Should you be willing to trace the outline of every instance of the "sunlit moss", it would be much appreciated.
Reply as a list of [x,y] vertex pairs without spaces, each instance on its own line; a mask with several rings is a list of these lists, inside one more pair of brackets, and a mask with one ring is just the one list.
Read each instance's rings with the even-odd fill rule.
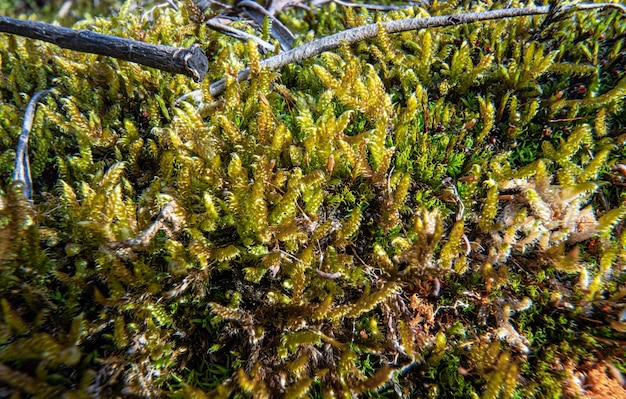
[[[264,55],[255,45],[206,29],[190,17],[189,2],[179,2],[180,10],[156,8],[147,19],[127,1],[117,14],[80,20],[75,27],[185,48],[198,41],[212,59],[206,79],[226,78],[226,91],[218,98],[210,98],[208,84],[114,59],[73,52],[15,36],[0,36],[0,379],[14,395],[86,397],[99,396],[300,398],[305,397],[475,397],[498,398],[563,395],[572,372],[597,359],[608,359],[624,373],[624,353],[613,351],[624,339],[625,179],[616,165],[626,163],[623,138],[625,80],[622,47],[626,26],[618,12],[568,14],[544,26],[544,17],[527,17],[394,34],[381,31],[380,37],[272,71],[259,67]],[[385,13],[342,7],[333,3],[313,10],[287,9],[282,18],[305,41],[354,26],[394,19],[488,9],[492,3],[434,3]],[[23,109],[34,92],[54,86],[54,92],[37,110],[29,151],[35,187],[32,204],[22,196],[22,184],[10,178]],[[196,88],[204,93],[204,104],[175,100]],[[251,80],[237,83],[236,71],[250,65]],[[258,34],[267,37],[267,23]]]

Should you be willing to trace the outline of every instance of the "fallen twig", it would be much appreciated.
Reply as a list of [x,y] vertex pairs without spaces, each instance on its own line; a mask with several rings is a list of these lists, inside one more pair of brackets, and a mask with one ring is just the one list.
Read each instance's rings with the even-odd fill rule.
[[109,243],[107,247],[112,250],[116,250],[117,251],[130,248],[143,247],[147,246],[159,231],[164,231],[168,237],[170,237],[181,229],[184,223],[179,214],[181,209],[173,199],[165,204],[157,217],[152,224],[138,234],[136,237],[121,241]]
[[264,18],[268,18],[272,21],[271,30],[271,35],[278,40],[283,50],[288,50],[292,48],[295,37],[293,33],[277,18],[263,7],[257,3],[247,0],[238,2],[236,6],[243,8],[248,15],[258,24],[262,26]]
[[208,69],[208,59],[204,53],[197,44],[188,49],[159,45],[150,44],[139,41],[101,34],[85,30],[74,30],[37,21],[26,21],[3,16],[0,16],[0,32],[15,34],[52,43],[67,49],[113,57],[169,72],[188,75],[198,82],[202,81]]
[[[379,32],[379,26],[383,28],[389,33],[396,33],[406,31],[439,27],[444,27],[483,21],[524,16],[543,15],[550,14],[553,10],[549,5],[539,7],[509,8],[489,11],[476,12],[424,18],[416,18],[396,20],[379,24],[372,24],[350,29],[322,38],[269,58],[260,63],[262,68],[276,69],[292,63],[298,62],[337,48],[344,44],[350,45],[358,42],[376,37]],[[626,14],[626,7],[620,4],[610,3],[586,3],[560,6],[559,12],[562,13],[581,10],[615,8]],[[210,86],[210,92],[212,96],[219,96],[226,89],[226,78],[213,82]],[[247,80],[250,76],[250,69],[244,69],[237,74],[237,81]]]
[[32,96],[26,108],[21,133],[18,139],[18,142],[16,150],[15,167],[13,173],[13,181],[21,181],[24,183],[23,194],[28,200],[32,200],[32,195],[33,191],[32,186],[32,181],[28,153],[28,142],[34,119],[36,107],[37,103],[53,90],[49,89],[47,90],[39,91]]

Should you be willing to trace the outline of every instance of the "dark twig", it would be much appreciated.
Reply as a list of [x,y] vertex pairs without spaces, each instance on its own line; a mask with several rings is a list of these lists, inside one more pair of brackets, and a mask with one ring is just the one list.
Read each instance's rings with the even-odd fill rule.
[[191,77],[198,82],[202,81],[208,69],[208,60],[203,52],[197,44],[188,49],[157,45],[97,33],[85,30],[74,30],[37,21],[25,21],[8,17],[0,16],[0,32],[4,32],[41,40],[55,44],[61,47],[77,51],[109,56],[136,63],[173,73],[183,74]]
[[[389,33],[396,33],[406,31],[438,27],[444,27],[483,21],[525,16],[544,15],[551,13],[551,6],[541,6],[543,7],[510,8],[481,12],[477,12],[425,18],[416,18],[397,20],[380,24]],[[337,48],[344,44],[350,45],[358,42],[376,37],[379,31],[379,24],[371,24],[350,29],[322,38],[269,58],[261,62],[261,67],[272,69],[280,68],[286,65],[304,60]],[[561,12],[579,11],[579,10],[615,8],[626,14],[626,6],[614,3],[587,3],[562,6]],[[210,84],[210,92],[212,96],[219,96],[225,89],[227,80],[221,79]],[[237,74],[237,81],[247,80],[250,76],[250,69],[244,69]]]
[[247,0],[237,2],[237,6],[242,8],[254,21],[262,26],[264,18],[268,18],[272,21],[271,32],[271,36],[278,40],[283,50],[289,50],[292,48],[295,37],[293,33],[278,19],[263,7],[257,3]]
[[36,92],[30,100],[26,108],[21,133],[19,137],[16,152],[15,166],[13,174],[13,181],[22,181],[24,184],[23,194],[28,200],[32,200],[32,181],[29,162],[28,151],[28,142],[30,133],[32,129],[35,113],[37,103],[52,91],[50,89]]

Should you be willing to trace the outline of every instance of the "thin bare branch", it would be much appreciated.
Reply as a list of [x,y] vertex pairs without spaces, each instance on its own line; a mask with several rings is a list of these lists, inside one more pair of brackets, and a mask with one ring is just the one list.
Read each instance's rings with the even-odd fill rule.
[[[405,31],[452,26],[490,20],[527,16],[550,14],[553,9],[549,6],[536,7],[510,8],[489,11],[458,14],[425,18],[414,18],[391,21],[380,24],[388,33],[396,33]],[[378,34],[379,24],[372,24],[350,29],[322,38],[269,58],[261,62],[261,67],[272,69],[276,69],[292,63],[304,60],[337,48],[344,44],[350,45],[358,42],[376,37]],[[626,9],[623,5],[612,3],[586,3],[561,6],[560,12],[570,12],[582,10],[615,8],[626,15]],[[210,84],[210,92],[212,96],[219,96],[225,89],[227,80],[221,79]],[[247,80],[250,76],[250,69],[244,69],[237,74],[237,81]]]
[[53,90],[50,89],[37,92],[32,96],[27,106],[24,117],[21,133],[18,139],[18,144],[16,150],[15,166],[13,174],[13,181],[22,181],[24,184],[23,194],[28,200],[32,200],[33,188],[28,153],[28,142],[30,133],[32,129],[37,103]]

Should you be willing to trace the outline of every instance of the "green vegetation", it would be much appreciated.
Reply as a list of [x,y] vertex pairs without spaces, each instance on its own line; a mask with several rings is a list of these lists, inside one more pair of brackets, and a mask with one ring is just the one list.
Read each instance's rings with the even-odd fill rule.
[[[263,55],[255,45],[212,31],[200,22],[187,1],[179,9],[155,8],[147,18],[130,2],[105,17],[81,19],[74,27],[183,48],[199,42],[212,61],[204,83],[114,59],[69,51],[46,43],[0,34],[0,382],[13,397],[144,397],[209,398],[394,397],[477,398],[585,397],[576,376],[600,372],[618,396],[625,391],[607,371],[626,372],[626,278],[625,185],[626,97],[625,15],[608,10],[519,18],[389,34],[272,71],[258,67]],[[401,18],[443,15],[501,7],[490,2],[437,2],[384,13],[330,4],[309,10],[289,8],[279,16],[304,42],[355,26]],[[55,88],[37,109],[29,152],[35,194],[31,203],[22,196],[22,183],[10,181],[23,112],[35,91]],[[211,81],[227,77],[226,91],[216,99],[208,94]],[[203,103],[175,102],[195,88],[203,90]],[[236,72],[250,66],[251,80],[237,83]],[[244,21],[234,26],[255,33]],[[267,39],[268,23],[257,34]],[[27,5],[16,12],[33,12]]]

